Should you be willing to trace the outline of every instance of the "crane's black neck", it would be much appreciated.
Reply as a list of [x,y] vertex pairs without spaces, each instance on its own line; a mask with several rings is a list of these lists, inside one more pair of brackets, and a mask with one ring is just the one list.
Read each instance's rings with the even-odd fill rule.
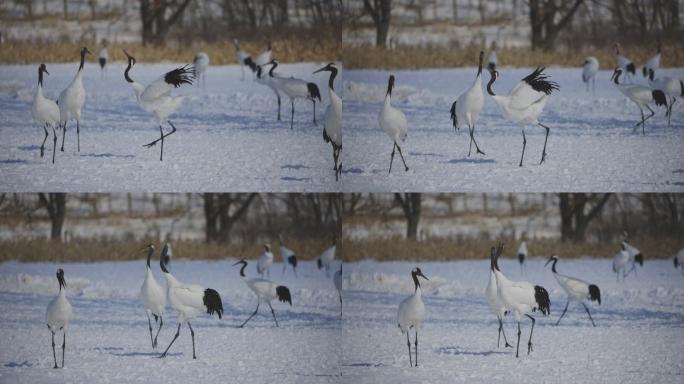
[[147,261],[147,267],[150,268],[151,257],[153,256],[154,252],[154,248],[150,247],[148,248]]
[[129,57],[128,61],[128,65],[125,71],[124,75],[127,82],[132,83],[135,81],[129,76],[129,72],[132,67],[132,63],[133,59]]
[[496,76],[495,72],[490,72],[491,76],[491,77],[487,85],[487,91],[491,96],[495,96],[495,94],[492,88],[493,83],[496,81]]
[[480,76],[481,76],[483,65],[483,52],[481,52],[479,57],[479,61],[478,70],[476,78]]
[[337,75],[338,71],[337,68],[333,67],[330,67],[329,87],[329,88],[334,91],[334,80]]
[[166,264],[168,261],[167,259],[165,262],[164,258],[165,259],[164,255],[162,254],[160,258],[160,267],[164,273],[169,273],[168,269],[166,268]]
[[274,73],[275,68],[279,65],[278,64],[277,62],[272,62],[272,65],[270,70],[269,71],[269,75],[270,77],[274,77],[275,76]]
[[557,273],[556,266],[556,262],[557,264],[558,259],[554,259],[552,265],[552,271],[553,273]]
[[83,49],[81,51],[81,57],[80,62],[79,71],[83,69],[84,67],[84,63],[85,59],[86,51],[87,50]]
[[414,282],[415,288],[414,292],[415,291],[417,291],[417,290],[420,286],[420,284],[417,275],[415,271],[412,271],[411,274]]
[[256,75],[258,79],[261,79],[262,73],[262,68],[261,66],[257,66],[257,70]]
[[242,277],[246,277],[246,275],[244,271],[245,270],[247,266],[247,262],[244,262],[243,260],[242,264],[243,264],[240,270],[240,276]]
[[40,66],[38,71],[39,77],[38,83],[42,88],[43,84],[43,70],[42,66]]
[[622,72],[620,71],[618,72],[617,72],[615,77],[614,79],[614,83],[617,85],[619,85],[619,77],[621,76]]
[[395,79],[391,78],[390,79],[388,82],[388,86],[386,96],[392,97],[391,96],[392,90],[394,86],[394,80]]

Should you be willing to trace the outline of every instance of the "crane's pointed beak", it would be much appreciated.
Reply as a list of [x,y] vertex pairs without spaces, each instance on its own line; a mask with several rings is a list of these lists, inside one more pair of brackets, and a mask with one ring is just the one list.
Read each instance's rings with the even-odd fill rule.
[[244,261],[245,260],[241,260],[237,262],[232,265],[232,266],[236,266],[243,263]]
[[47,70],[47,69],[42,70],[48,75],[50,75],[50,74]]
[[421,272],[417,274],[419,276],[425,279],[426,280],[430,280]]
[[324,67],[319,69],[313,72],[314,74],[317,73],[328,70],[328,66],[326,66]]

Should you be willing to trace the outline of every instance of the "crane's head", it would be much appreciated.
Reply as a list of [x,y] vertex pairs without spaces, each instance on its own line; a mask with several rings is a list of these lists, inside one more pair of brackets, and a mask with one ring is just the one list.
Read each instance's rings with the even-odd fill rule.
[[557,262],[559,259],[559,257],[554,255],[549,258],[545,264],[545,266],[546,266],[551,263],[553,262]]
[[314,73],[322,72],[323,71],[327,71],[332,72],[337,70],[335,63],[331,62],[325,66],[313,72]]
[[268,64],[276,66],[280,63],[275,59],[272,59],[271,61],[266,64]]
[[46,68],[46,66],[43,62],[42,64],[40,64],[39,68],[39,72],[43,72],[49,75],[49,73]]
[[58,281],[60,285],[60,290],[63,286],[66,290],[66,288],[67,285],[64,277],[64,273],[63,269],[59,268],[56,274]]
[[611,78],[611,81],[613,81],[617,84],[618,83],[618,79],[619,77],[623,72],[622,68],[618,67],[616,67]]
[[136,59],[132,56],[124,49],[123,51],[127,58],[129,62],[129,64],[134,65],[136,64]]
[[84,56],[86,54],[91,54],[93,53],[89,51],[87,47],[83,47],[81,51],[81,55]]
[[264,246],[265,253],[266,252],[271,252],[271,247],[269,243],[266,243]]
[[419,267],[415,267],[411,274],[417,277],[421,277],[425,279],[425,280],[429,280],[422,272],[420,268]]
[[392,89],[394,88],[395,83],[395,79],[394,75],[390,75],[388,81],[387,95],[391,96]]
[[247,266],[247,264],[248,264],[246,260],[242,259],[233,264],[233,266],[242,265]]

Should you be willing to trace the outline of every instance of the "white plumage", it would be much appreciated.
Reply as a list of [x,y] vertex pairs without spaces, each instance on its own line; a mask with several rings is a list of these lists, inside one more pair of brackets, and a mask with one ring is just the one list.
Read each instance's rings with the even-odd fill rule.
[[332,245],[328,248],[324,250],[322,254],[319,257],[317,261],[317,266],[319,270],[325,267],[326,275],[329,276],[329,271],[331,263],[335,259],[336,245],[335,241],[333,241]]
[[98,57],[99,62],[101,69],[101,78],[105,78],[105,75],[107,71],[108,51],[106,46],[104,46],[100,51]]
[[333,277],[333,282],[335,287],[338,292],[339,299],[340,303],[340,316],[342,316],[342,288],[343,278],[342,263],[340,263],[340,270],[336,271]]
[[333,151],[334,166],[336,181],[339,180],[339,175],[341,174],[342,168],[340,156],[340,152],[342,148],[342,99],[334,92],[334,81],[338,71],[334,63],[329,63],[328,65],[314,72],[330,71],[329,84],[329,94],[330,104],[327,106],[324,118],[323,138],[326,143],[330,143]]
[[193,63],[195,70],[195,76],[197,80],[197,85],[200,86],[201,81],[206,88],[206,73],[210,64],[210,60],[208,55],[204,52],[200,52],[195,56]]
[[418,277],[430,280],[422,273],[421,269],[417,267],[412,270],[411,275],[414,282],[415,289],[414,294],[404,299],[399,306],[397,316],[398,326],[403,334],[404,332],[407,337],[407,343],[410,361],[410,365],[413,366],[410,341],[409,336],[409,332],[412,327],[415,331],[415,366],[418,367],[418,332],[421,325],[425,318],[426,314],[425,306],[422,300],[422,294]]
[[640,266],[643,266],[643,255],[640,250],[628,243],[626,237],[623,243],[624,248],[628,254],[629,258],[630,270],[626,273],[628,274],[634,271],[635,277],[637,274],[636,266],[637,262]]
[[315,83],[292,77],[283,77],[275,76],[273,72],[279,63],[275,60],[271,60],[273,66],[269,72],[273,84],[277,89],[288,97],[291,103],[291,129],[293,129],[294,113],[294,101],[299,98],[309,100],[313,103],[313,122],[316,126],[316,114],[315,110],[317,98],[321,102],[321,97],[319,89]]
[[525,266],[525,261],[528,255],[528,250],[527,243],[524,239],[520,244],[518,248],[517,254],[519,263],[520,264],[521,274],[523,274]]
[[48,74],[45,64],[41,64],[38,69],[38,85],[37,85],[31,110],[33,119],[44,128],[45,136],[40,148],[40,156],[44,157],[44,149],[45,143],[49,135],[48,131],[48,127],[52,128],[53,132],[53,157],[52,161],[54,164],[57,137],[55,128],[59,126],[60,118],[60,111],[56,102],[43,96],[43,73]]
[[502,248],[499,249],[491,248],[490,263],[490,267],[489,280],[486,289],[486,294],[487,300],[492,310],[497,318],[499,327],[498,329],[497,348],[500,344],[500,337],[503,332],[505,343],[505,347],[513,347],[508,343],[503,326],[503,318],[507,311],[505,306],[498,293],[498,285],[496,280],[495,271],[498,267],[497,262],[498,257],[495,253],[502,251]]
[[557,281],[561,287],[567,294],[567,300],[565,308],[563,311],[556,324],[557,326],[565,314],[571,301],[581,303],[585,309],[591,321],[593,326],[596,326],[585,302],[586,300],[597,301],[599,305],[601,304],[600,291],[598,286],[591,284],[579,279],[558,273],[556,269],[556,264],[558,260],[558,256],[553,256],[546,262],[545,266],[552,262],[552,271]]
[[[152,272],[150,262],[155,250],[154,245],[150,244],[146,248],[148,253],[147,257],[146,274],[140,292],[140,297],[143,303],[143,307],[148,318],[148,323],[152,348],[155,349],[157,345],[157,339],[160,331],[163,326],[163,316],[166,304],[166,293],[162,286],[157,282]],[[159,321],[159,328],[153,338],[151,320],[150,316],[154,316],[155,322]]]
[[270,74],[273,70],[273,63],[266,63],[271,65],[272,67],[268,75],[265,71],[265,68],[262,66],[257,66],[256,75],[256,79],[257,83],[264,85],[271,89],[275,95],[277,99],[277,120],[280,121],[281,119],[281,112],[280,114],[281,106],[281,99],[280,94],[276,85],[273,80],[274,75]]
[[593,56],[588,56],[585,60],[583,65],[582,78],[583,82],[586,84],[586,90],[589,91],[589,86],[591,82],[592,91],[595,91],[595,84],[596,76],[599,70],[599,62],[597,58]]
[[470,156],[473,142],[476,147],[476,153],[485,154],[479,147],[476,142],[474,136],[475,124],[479,118],[480,112],[484,103],[484,95],[482,89],[482,71],[484,52],[480,50],[479,59],[478,71],[474,81],[470,88],[460,95],[456,101],[452,105],[450,113],[454,128],[458,129],[464,124],[469,128],[470,142],[468,156]]
[[86,47],[82,47],[80,54],[80,64],[77,73],[72,81],[60,94],[58,100],[58,104],[60,112],[60,124],[63,129],[63,137],[61,151],[64,151],[64,145],[67,123],[70,120],[76,120],[77,126],[77,149],[80,153],[80,126],[81,110],[85,102],[86,94],[83,84],[83,73],[85,54],[92,54]]
[[240,65],[241,69],[241,80],[244,80],[244,67],[247,66],[253,73],[256,72],[256,65],[249,54],[241,49],[239,43],[237,39],[233,39],[233,43],[235,47],[237,60]]
[[167,295],[168,303],[176,310],[178,317],[178,326],[176,334],[169,345],[160,357],[165,357],[171,346],[179,336],[182,323],[187,323],[191,333],[193,349],[193,359],[196,359],[194,336],[194,331],[189,320],[204,312],[210,315],[216,312],[220,320],[222,318],[223,310],[221,298],[217,291],[194,284],[184,283],[178,280],[168,271],[167,266],[170,261],[171,255],[171,249],[170,244],[166,243],[161,255],[160,265],[166,279],[167,285]]
[[635,66],[631,60],[621,54],[620,49],[620,44],[616,43],[614,46],[617,66],[627,73],[627,77],[631,80],[631,76],[635,75]]
[[655,78],[655,73],[653,69],[649,69],[649,83],[650,87],[656,90],[661,90],[666,95],[670,97],[666,113],[668,120],[668,128],[670,127],[672,110],[674,104],[676,103],[677,97],[684,97],[684,81],[671,77],[665,77]]
[[59,269],[56,274],[59,286],[59,293],[48,305],[46,313],[46,320],[47,326],[52,335],[52,344],[54,363],[54,368],[58,368],[57,364],[55,348],[55,334],[61,330],[63,332],[62,355],[62,369],[64,366],[65,346],[66,334],[69,323],[72,317],[72,309],[71,305],[66,297],[66,283],[63,270]]
[[[544,316],[550,314],[550,302],[548,292],[543,287],[532,284],[526,281],[513,281],[508,279],[498,268],[498,259],[494,271],[497,283],[498,294],[505,308],[510,311],[515,315],[518,325],[518,337],[516,349],[516,359],[519,354],[519,345],[521,332],[520,328],[520,324],[523,315],[529,317],[532,323],[529,340],[528,341],[528,355],[532,350],[532,344],[531,340],[536,319],[528,313],[540,310]],[[497,249],[497,255],[503,253]],[[503,245],[499,245],[499,249],[503,249]]]
[[257,297],[258,301],[256,309],[239,327],[242,328],[251,318],[257,314],[260,304],[263,302],[267,303],[270,309],[277,328],[279,325],[275,313],[271,305],[271,301],[278,299],[279,301],[288,303],[292,305],[290,290],[284,286],[279,286],[269,280],[256,278],[247,278],[244,271],[248,264],[244,259],[235,263],[234,266],[242,264],[240,271],[240,277],[247,286]]
[[[129,72],[136,62],[135,58],[125,51],[124,52],[128,58],[128,65],[124,73],[124,77],[134,90],[138,104],[144,110],[152,114],[159,125],[160,134],[160,138],[144,145],[145,147],[150,148],[161,140],[160,161],[163,160],[164,139],[172,134],[176,132],[176,126],[167,118],[179,108],[185,96],[174,96],[170,94],[174,89],[186,84],[191,85],[195,77],[195,70],[193,66],[187,66],[180,67],[168,72],[159,78],[147,85],[146,87],[136,82],[130,77]],[[162,126],[164,122],[168,122],[172,129],[169,133],[164,134]]]
[[257,273],[263,277],[266,273],[270,278],[270,268],[273,262],[274,256],[271,251],[270,244],[264,244],[264,251],[259,257],[257,261]]
[[283,268],[282,273],[284,275],[288,264],[292,266],[294,275],[297,277],[296,269],[298,262],[295,252],[285,246],[282,234],[279,234],[279,246],[281,258],[283,264]]
[[546,131],[545,141],[540,164],[544,162],[546,155],[545,150],[549,134],[550,128],[542,124],[538,121],[538,117],[542,112],[549,96],[555,90],[559,90],[558,86],[555,82],[547,80],[548,78],[543,72],[545,68],[540,66],[532,73],[520,81],[511,91],[508,96],[495,95],[491,87],[499,75],[498,71],[490,69],[491,78],[487,86],[487,91],[498,106],[503,116],[520,127],[523,135],[523,147],[519,166],[522,166],[526,143],[526,139],[524,129],[525,125],[538,125],[544,128]]
[[656,54],[649,59],[647,61],[642,68],[642,74],[644,78],[649,77],[649,71],[651,70],[655,71],[659,69],[660,62],[661,58],[662,44],[658,42]]
[[613,258],[612,266],[613,272],[615,272],[617,276],[617,282],[620,278],[620,274],[622,274],[623,281],[627,274],[627,270],[629,263],[629,254],[626,250],[623,242],[622,248]]
[[400,144],[404,142],[407,136],[408,121],[404,113],[391,105],[391,94],[394,87],[395,79],[394,75],[389,75],[388,88],[383,106],[378,116],[378,121],[380,126],[385,132],[393,143],[393,148],[391,154],[391,159],[389,169],[390,174],[395,153],[395,149],[398,149],[400,156],[405,167],[405,171],[409,170],[403,157]]
[[270,62],[271,60],[272,48],[270,40],[267,45],[267,49],[258,55],[254,61],[254,63],[258,66],[263,66]]
[[[623,72],[621,68],[617,67],[614,71],[612,78],[616,88],[624,95],[632,101],[640,109],[641,115],[641,121],[636,124],[634,128],[636,130],[641,124],[642,130],[642,134],[645,135],[645,122],[652,117],[656,113],[650,108],[649,104],[653,102],[658,106],[667,106],[667,101],[664,92],[660,90],[654,90],[648,87],[639,85],[625,84],[620,84],[619,79]],[[648,117],[644,117],[644,108],[648,109],[651,113]]]

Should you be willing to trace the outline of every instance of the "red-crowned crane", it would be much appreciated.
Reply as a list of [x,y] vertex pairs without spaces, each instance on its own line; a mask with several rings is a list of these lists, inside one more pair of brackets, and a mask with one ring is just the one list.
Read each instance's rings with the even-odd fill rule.
[[558,325],[565,314],[571,301],[578,302],[582,304],[588,315],[591,321],[593,326],[596,326],[588,308],[585,303],[586,300],[595,301],[600,305],[601,303],[600,290],[598,286],[594,284],[590,284],[580,279],[558,273],[556,269],[556,264],[558,261],[558,256],[553,256],[546,262],[545,266],[552,262],[552,271],[558,283],[567,295],[567,301],[564,309],[556,324]]
[[[645,135],[645,122],[656,114],[650,107],[649,104],[654,102],[658,106],[665,106],[667,109],[667,100],[663,91],[658,89],[654,90],[645,86],[629,84],[620,84],[619,79],[623,72],[622,68],[616,67],[611,79],[620,92],[632,101],[639,109],[641,113],[641,122],[638,122],[633,129],[636,130],[641,124],[642,130],[642,134]],[[644,116],[644,108],[648,109],[652,113],[647,117]]]
[[63,152],[67,124],[70,119],[75,119],[77,124],[77,149],[80,153],[80,125],[81,111],[85,102],[86,94],[83,84],[83,72],[85,59],[85,55],[92,53],[84,46],[80,52],[80,63],[77,73],[72,81],[60,94],[57,102],[60,110],[60,123],[63,129],[63,136],[61,150]]
[[48,131],[48,127],[52,128],[54,137],[53,138],[53,156],[52,161],[54,164],[56,143],[57,140],[55,128],[59,126],[60,118],[60,111],[56,102],[43,96],[43,74],[49,74],[44,63],[38,67],[38,83],[31,110],[34,120],[44,128],[45,136],[40,148],[40,156],[44,157],[44,149],[45,143],[49,135]]
[[52,344],[54,363],[54,368],[58,368],[57,364],[55,348],[55,334],[61,330],[63,333],[62,356],[62,368],[64,368],[64,362],[66,341],[66,334],[69,323],[72,317],[72,307],[67,298],[66,297],[66,287],[67,285],[64,276],[64,271],[60,267],[56,274],[59,286],[59,293],[48,305],[46,315],[46,320],[47,326],[52,335]]
[[484,52],[480,50],[478,69],[476,77],[473,83],[465,92],[460,95],[456,101],[452,104],[450,112],[451,119],[455,130],[459,129],[464,124],[469,128],[470,142],[468,156],[471,155],[472,144],[474,143],[476,147],[476,153],[484,155],[485,153],[481,151],[474,137],[475,124],[479,118],[480,112],[484,103],[484,94],[482,90],[482,71]]
[[415,286],[414,294],[406,298],[400,303],[397,314],[398,326],[403,334],[405,333],[407,337],[407,343],[410,361],[410,365],[414,366],[412,359],[409,332],[413,328],[415,332],[415,367],[418,367],[418,332],[421,325],[425,318],[426,312],[425,306],[422,300],[422,293],[418,277],[429,280],[422,272],[420,268],[416,267],[410,272]]
[[391,154],[390,164],[388,173],[391,173],[393,160],[395,153],[395,149],[398,149],[400,156],[405,167],[405,171],[409,170],[404,159],[400,144],[404,142],[407,136],[408,121],[404,113],[391,105],[391,94],[395,84],[395,79],[394,75],[390,75],[388,81],[388,87],[383,106],[378,116],[379,125],[388,136],[393,143],[393,148]]
[[232,265],[236,266],[241,264],[240,277],[250,290],[256,295],[258,300],[256,310],[238,327],[241,328],[258,313],[259,306],[263,302],[267,303],[271,311],[274,320],[277,328],[279,325],[275,313],[270,302],[277,299],[282,302],[286,302],[292,305],[290,289],[285,286],[276,284],[269,280],[256,278],[248,278],[244,271],[248,264],[244,259],[243,259]]

